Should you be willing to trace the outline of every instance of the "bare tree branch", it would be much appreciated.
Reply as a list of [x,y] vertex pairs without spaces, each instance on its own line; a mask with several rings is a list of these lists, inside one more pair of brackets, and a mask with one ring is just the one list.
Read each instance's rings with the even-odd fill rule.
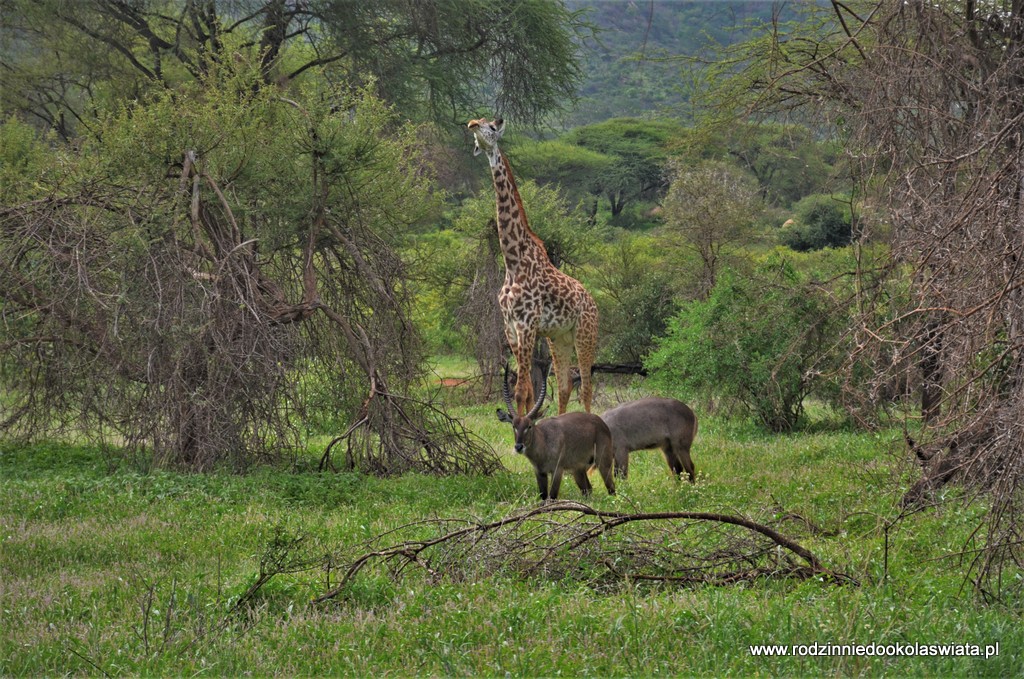
[[[393,573],[401,573],[407,565],[420,565],[432,578],[457,577],[468,569],[485,576],[510,571],[528,577],[550,570],[560,578],[570,574],[592,580],[610,572],[617,579],[645,580],[681,584],[728,584],[771,576],[823,577],[833,582],[857,584],[852,578],[826,569],[814,554],[792,539],[767,526],[744,517],[708,512],[672,512],[638,513],[605,512],[577,502],[557,501],[513,514],[498,520],[484,523],[455,519],[425,520],[375,538],[371,543],[382,541],[387,536],[436,526],[438,535],[427,538],[411,538],[357,555],[348,565],[337,585],[312,601],[319,604],[341,595],[360,572],[374,564],[387,564]],[[717,528],[694,541],[704,546],[693,552],[665,545],[679,545],[685,534],[701,524]],[[716,531],[723,526],[735,526],[766,539],[766,543],[751,542]],[[805,565],[790,564],[779,549],[799,557]],[[636,523],[633,532],[617,530]],[[642,526],[653,531],[653,535],[644,535]]]

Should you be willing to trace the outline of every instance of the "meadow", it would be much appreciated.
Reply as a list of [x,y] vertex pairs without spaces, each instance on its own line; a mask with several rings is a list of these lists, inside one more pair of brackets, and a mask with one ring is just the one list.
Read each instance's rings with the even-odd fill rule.
[[[1014,609],[985,601],[963,575],[974,528],[985,507],[952,502],[895,520],[900,492],[913,477],[898,428],[876,432],[854,431],[824,416],[800,433],[770,436],[745,420],[703,414],[693,456],[699,475],[696,485],[674,481],[658,451],[635,453],[617,496],[610,497],[598,481],[588,503],[600,510],[631,512],[705,511],[740,515],[773,526],[811,551],[830,569],[856,580],[856,584],[820,578],[766,577],[730,585],[679,586],[628,580],[600,587],[584,578],[518,577],[496,571],[467,578],[436,578],[415,567],[394,575],[380,569],[357,575],[340,595],[318,605],[309,602],[338,582],[343,556],[327,567],[278,573],[253,592],[263,564],[275,548],[309,553],[358,554],[372,538],[429,518],[494,520],[537,505],[535,481],[526,461],[511,452],[511,431],[494,417],[494,403],[471,404],[467,398],[450,410],[501,453],[507,470],[490,476],[376,478],[353,472],[318,472],[317,465],[324,441],[312,441],[309,451],[241,476],[148,470],[115,451],[57,443],[0,447],[0,675],[486,675],[544,676],[753,675],[1020,675],[1024,669],[1024,630]],[[937,644],[1000,645],[995,657],[853,655],[764,657],[751,654],[751,644]],[[640,393],[637,387],[605,381],[594,410]],[[563,483],[562,499],[583,500],[574,483]]]

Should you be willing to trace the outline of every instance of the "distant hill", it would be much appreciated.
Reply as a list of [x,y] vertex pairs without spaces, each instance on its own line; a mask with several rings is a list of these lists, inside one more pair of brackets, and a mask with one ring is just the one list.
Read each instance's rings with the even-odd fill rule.
[[571,127],[623,116],[644,117],[681,104],[686,100],[681,63],[663,60],[667,57],[698,54],[711,42],[727,44],[743,39],[750,34],[751,27],[771,20],[776,3],[762,1],[658,0],[568,0],[567,4],[571,9],[587,9],[587,19],[600,29],[599,44],[588,44],[585,68],[587,75],[580,93],[581,97],[576,113],[567,121]]

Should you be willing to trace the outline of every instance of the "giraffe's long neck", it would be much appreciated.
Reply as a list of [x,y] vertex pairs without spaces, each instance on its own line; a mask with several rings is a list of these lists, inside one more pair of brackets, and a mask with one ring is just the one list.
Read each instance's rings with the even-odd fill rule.
[[500,244],[508,272],[512,272],[528,261],[546,263],[548,259],[545,247],[539,237],[530,230],[520,196],[507,159],[499,151],[490,161],[497,206],[497,226]]

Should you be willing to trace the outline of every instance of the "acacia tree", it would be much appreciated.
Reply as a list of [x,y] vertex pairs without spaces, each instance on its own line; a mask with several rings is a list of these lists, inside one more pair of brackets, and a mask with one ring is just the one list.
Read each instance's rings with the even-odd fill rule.
[[757,184],[751,178],[727,164],[706,160],[693,168],[679,168],[663,202],[665,223],[664,232],[672,236],[671,243],[678,243],[698,256],[702,264],[702,271],[698,289],[698,298],[706,299],[714,287],[728,250],[750,236],[752,225],[761,209]]
[[411,317],[404,262],[398,254],[401,238],[435,206],[431,167],[420,141],[437,136],[403,120],[462,120],[485,102],[527,124],[569,101],[578,76],[573,39],[582,22],[558,1],[506,5],[469,0],[353,2],[345,0],[97,0],[90,2],[3,0],[0,4],[0,108],[53,135],[40,144],[16,121],[4,127],[0,171],[5,177],[0,244],[0,377],[6,389],[0,412],[6,431],[34,437],[66,428],[152,452],[157,460],[200,469],[227,461],[238,466],[297,442],[318,422],[340,433],[349,464],[384,474],[416,469],[438,472],[494,469],[494,456],[431,404],[410,397],[421,371],[422,350]]
[[83,3],[60,0],[4,0],[0,5],[0,109],[23,112],[69,139],[91,123],[93,109],[105,99],[131,99],[153,87],[173,87],[184,80],[202,78],[218,65],[241,58],[257,63],[262,83],[284,86],[297,79],[324,78],[342,90],[371,86],[376,95],[400,108],[407,117],[464,123],[468,112],[485,105],[522,124],[536,123],[551,111],[571,103],[580,74],[575,42],[589,31],[580,12],[569,11],[561,2],[493,3],[474,0],[376,0],[367,3],[348,0],[95,0]]
[[612,216],[617,216],[633,201],[654,196],[665,188],[665,167],[668,147],[683,133],[680,125],[674,122],[621,118],[574,129],[563,137],[561,141],[579,146],[593,153],[601,154],[610,159],[595,175],[592,190],[597,195],[602,195],[607,199]]
[[421,165],[415,126],[399,126],[382,102],[368,94],[340,100],[316,89],[288,99],[269,89],[252,89],[260,69],[234,64],[214,71],[203,81],[160,92],[142,103],[97,117],[96,134],[70,149],[17,151],[35,171],[7,189],[8,204],[0,212],[0,372],[5,394],[0,411],[6,433],[38,438],[67,430],[148,453],[157,462],[200,470],[223,464],[240,467],[302,442],[313,419],[328,416],[343,433],[349,465],[382,474],[414,469],[442,473],[496,468],[494,454],[431,404],[409,397],[422,372],[422,353],[410,316],[403,261],[395,254],[399,236],[435,205],[428,167]]
[[[744,91],[756,95],[743,101],[761,112],[796,112],[832,124],[841,133],[864,200],[880,206],[891,225],[891,279],[904,279],[909,292],[899,300],[865,278],[855,302],[863,313],[856,336],[854,357],[876,356],[875,382],[915,379],[923,385],[922,415],[928,419],[919,453],[923,459],[938,454],[904,500],[912,505],[928,499],[936,488],[955,477],[992,492],[988,524],[979,532],[986,544],[972,564],[979,575],[998,575],[1004,566],[1021,563],[1024,526],[1020,521],[1024,487],[1024,273],[1020,265],[1024,243],[1024,1],[891,0],[847,3],[835,0],[794,32],[782,27],[733,55],[747,60],[717,101],[737,101]],[[985,586],[1009,582],[994,576]]]
[[510,152],[516,168],[521,168],[522,175],[543,185],[557,187],[570,202],[584,207],[592,224],[596,221],[600,193],[603,179],[616,163],[613,157],[559,140],[545,140],[522,145]]

